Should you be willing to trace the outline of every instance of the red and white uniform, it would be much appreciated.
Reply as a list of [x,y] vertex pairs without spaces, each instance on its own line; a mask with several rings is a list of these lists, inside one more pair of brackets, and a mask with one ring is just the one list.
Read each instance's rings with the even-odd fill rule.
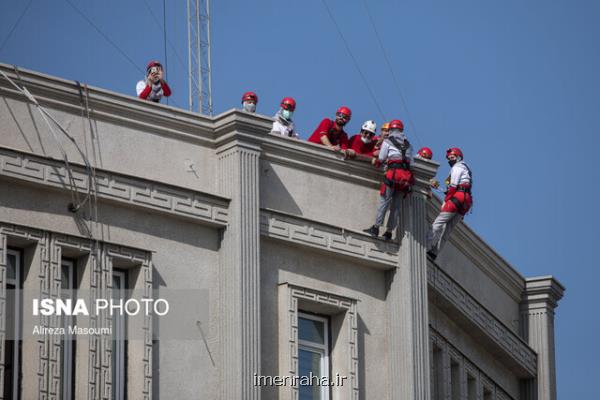
[[427,235],[427,251],[433,255],[436,256],[443,247],[454,227],[461,221],[472,206],[472,198],[471,194],[472,176],[471,172],[468,166],[462,160],[456,162],[452,167],[450,173],[450,181],[441,211],[434,221],[430,230]]
[[142,80],[137,83],[136,87],[136,91],[139,98],[155,102],[159,102],[163,96],[167,97],[171,96],[171,90],[166,81],[162,80],[159,81],[150,85],[144,80]]
[[355,151],[356,153],[372,157],[377,149],[375,147],[379,138],[377,137],[372,137],[371,142],[367,143],[363,142],[361,134],[356,134],[349,139],[348,148]]
[[342,128],[339,132],[334,129],[335,122],[327,118],[324,118],[314,132],[309,138],[308,141],[313,143],[322,144],[321,139],[322,135],[326,135],[333,146],[338,145],[342,150],[348,149],[348,136],[346,132]]

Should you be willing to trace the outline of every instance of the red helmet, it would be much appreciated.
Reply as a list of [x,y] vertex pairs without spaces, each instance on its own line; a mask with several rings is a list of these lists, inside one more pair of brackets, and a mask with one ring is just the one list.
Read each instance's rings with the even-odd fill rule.
[[427,147],[422,147],[418,152],[418,153],[422,158],[427,159],[432,159],[433,155],[433,153],[431,149]]
[[462,161],[463,157],[463,154],[460,148],[454,147],[447,149],[446,154],[446,158],[450,155],[452,154],[456,156],[461,158]]
[[256,103],[258,103],[258,99],[257,95],[253,92],[245,92],[242,97],[242,103],[246,101],[252,100],[253,101]]
[[281,102],[280,105],[284,110],[294,111],[296,107],[296,102],[293,98],[289,97],[285,97]]
[[389,125],[389,129],[391,130],[396,129],[400,129],[398,130],[402,131],[404,130],[404,126],[402,121],[400,120],[395,119],[395,120],[390,121]]
[[342,106],[337,110],[336,114],[339,113],[347,115],[349,120],[351,118],[352,114],[351,110],[347,107],[346,106]]
[[147,66],[147,71],[151,69],[152,67],[159,66],[162,68],[162,64],[158,61],[155,60],[151,61],[150,61]]

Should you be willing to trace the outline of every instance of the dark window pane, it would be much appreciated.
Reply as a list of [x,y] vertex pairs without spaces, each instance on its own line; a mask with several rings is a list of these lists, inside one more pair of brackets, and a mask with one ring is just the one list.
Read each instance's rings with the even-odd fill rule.
[[[302,383],[302,377],[310,377],[312,371],[312,376],[321,377],[321,370],[320,366],[321,362],[321,354],[311,351],[303,349],[299,349],[299,371],[300,383]],[[321,387],[317,385],[299,385],[299,400],[307,400],[320,399]],[[316,379],[313,379],[311,383],[317,383]]]
[[321,344],[324,344],[324,322],[299,317],[299,333],[298,335],[300,340],[303,340]]

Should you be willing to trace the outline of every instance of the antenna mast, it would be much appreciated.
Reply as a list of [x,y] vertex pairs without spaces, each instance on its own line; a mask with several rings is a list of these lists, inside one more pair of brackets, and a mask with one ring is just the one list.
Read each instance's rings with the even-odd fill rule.
[[202,114],[211,116],[213,112],[212,93],[211,62],[210,7],[210,0],[187,0],[188,44],[188,102],[190,111],[196,111]]

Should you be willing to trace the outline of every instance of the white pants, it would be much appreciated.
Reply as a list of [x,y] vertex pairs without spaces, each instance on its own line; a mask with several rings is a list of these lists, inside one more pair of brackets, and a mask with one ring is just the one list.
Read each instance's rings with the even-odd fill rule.
[[431,252],[437,255],[441,250],[455,226],[461,221],[463,220],[463,216],[457,212],[453,213],[449,212],[441,212],[434,221],[430,230],[427,235],[427,251]]

